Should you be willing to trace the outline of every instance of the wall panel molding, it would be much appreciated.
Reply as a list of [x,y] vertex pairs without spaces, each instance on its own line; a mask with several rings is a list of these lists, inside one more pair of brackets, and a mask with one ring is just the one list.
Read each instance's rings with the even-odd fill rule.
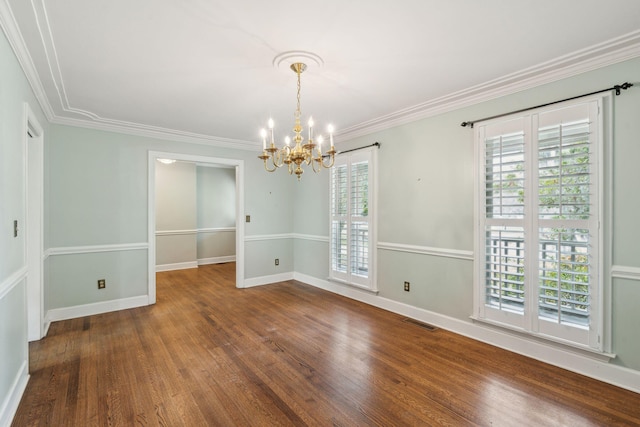
[[28,272],[27,266],[23,266],[0,283],[0,299],[4,298],[14,287],[25,280]]
[[619,265],[613,265],[611,269],[611,274],[612,278],[633,280],[640,281],[640,267],[623,266]]
[[141,242],[139,243],[111,244],[103,245],[80,246],[66,247],[56,247],[47,249],[44,254],[45,259],[51,256],[66,255],[91,253],[110,252],[137,250],[148,250],[148,242]]
[[155,232],[155,236],[183,235],[203,234],[210,233],[235,232],[236,232],[236,227],[218,227],[216,228],[200,228],[196,229],[174,230],[160,230]]
[[253,235],[245,236],[244,240],[245,242],[256,241],[282,240],[287,239],[294,239],[294,233],[284,233],[283,234],[279,234],[257,235]]
[[421,246],[384,242],[378,242],[377,249],[384,250],[417,254],[424,255],[444,257],[473,261],[474,257],[473,251],[462,250],[443,248]]

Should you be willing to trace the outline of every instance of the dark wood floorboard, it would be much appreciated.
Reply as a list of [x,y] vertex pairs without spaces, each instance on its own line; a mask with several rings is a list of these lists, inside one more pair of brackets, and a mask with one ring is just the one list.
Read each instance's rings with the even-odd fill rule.
[[293,281],[247,289],[234,288],[235,264],[231,263],[157,274],[157,305],[53,323],[46,338],[30,345],[30,380],[14,421],[13,426],[417,426],[422,425],[476,426],[640,426],[640,395],[442,330],[431,331],[404,321],[403,317]]

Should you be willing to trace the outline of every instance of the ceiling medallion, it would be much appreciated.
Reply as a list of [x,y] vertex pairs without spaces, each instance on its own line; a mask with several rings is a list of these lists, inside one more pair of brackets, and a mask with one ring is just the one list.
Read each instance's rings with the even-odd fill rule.
[[[284,145],[280,148],[276,147],[274,137],[274,119],[269,119],[268,123],[269,133],[264,129],[260,130],[263,144],[262,154],[257,157],[263,160],[265,171],[272,172],[286,164],[290,174],[296,174],[299,182],[304,171],[302,168],[303,164],[311,164],[313,172],[318,172],[324,168],[331,168],[334,164],[336,151],[334,147],[333,136],[333,125],[327,127],[330,143],[330,148],[324,155],[322,151],[323,135],[318,135],[314,143],[314,123],[311,116],[308,121],[308,138],[306,143],[302,135],[303,129],[301,122],[300,94],[301,86],[301,75],[307,68],[307,64],[301,61],[305,58],[320,66],[324,63],[319,56],[307,52],[289,51],[275,57],[273,62],[274,66],[279,67],[283,64],[288,64],[290,69],[297,74],[297,105],[294,114],[295,120],[293,130],[294,134],[293,138],[294,146],[291,148],[291,138],[287,135],[284,140]],[[327,164],[324,159],[328,158]],[[269,137],[269,144],[266,143]]]

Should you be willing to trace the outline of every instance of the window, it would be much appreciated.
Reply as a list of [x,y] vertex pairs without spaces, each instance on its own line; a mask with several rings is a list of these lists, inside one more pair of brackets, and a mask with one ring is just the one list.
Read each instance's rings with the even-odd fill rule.
[[478,228],[476,236],[475,303],[477,318],[539,336],[602,352],[602,297],[600,217],[602,200],[601,167],[602,138],[601,97],[587,102],[573,103],[537,111],[524,116],[514,116],[478,125],[475,132],[478,164],[477,186]]
[[330,210],[331,214],[330,235],[330,279],[339,281],[375,291],[375,283],[373,269],[375,256],[374,245],[374,181],[374,161],[375,151],[370,149],[343,154],[336,157],[335,165],[331,170],[330,187]]

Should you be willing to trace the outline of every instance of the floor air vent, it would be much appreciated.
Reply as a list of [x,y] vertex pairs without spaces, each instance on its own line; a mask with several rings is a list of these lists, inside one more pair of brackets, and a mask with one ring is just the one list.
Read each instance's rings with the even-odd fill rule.
[[402,321],[408,323],[413,324],[429,331],[434,331],[438,330],[438,328],[432,325],[425,323],[419,321],[411,318],[406,318]]

